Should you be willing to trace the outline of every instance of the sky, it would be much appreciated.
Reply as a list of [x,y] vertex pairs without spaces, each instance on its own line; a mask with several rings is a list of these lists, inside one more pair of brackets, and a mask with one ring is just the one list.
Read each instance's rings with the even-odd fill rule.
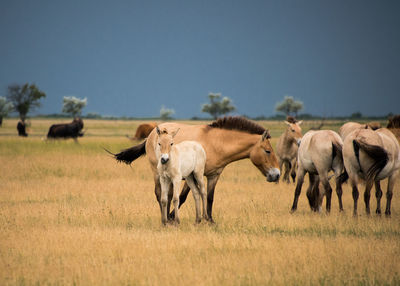
[[201,110],[202,104],[207,103],[210,91],[231,98],[237,110],[234,114],[252,116],[270,116],[276,114],[275,106],[286,94],[304,102],[304,113],[325,116],[346,116],[356,112],[371,116],[377,116],[400,112],[400,1],[340,0],[290,1],[284,0],[244,1],[212,0],[116,1],[0,0],[0,96],[7,95],[7,86],[11,84],[35,83],[46,95],[41,107],[33,114],[61,113],[63,96],[87,97],[88,103],[83,114],[94,112],[105,116],[158,117],[161,106],[174,109],[176,118],[207,117]]

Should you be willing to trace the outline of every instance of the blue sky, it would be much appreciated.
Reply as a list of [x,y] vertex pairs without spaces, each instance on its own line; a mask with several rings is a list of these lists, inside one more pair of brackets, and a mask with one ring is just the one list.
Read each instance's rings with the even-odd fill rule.
[[96,112],[103,115],[145,117],[157,116],[162,105],[175,110],[177,119],[207,115],[201,113],[201,104],[206,103],[208,92],[219,92],[233,100],[239,114],[254,116],[275,114],[274,107],[286,94],[304,102],[304,112],[319,115],[348,115],[358,111],[366,115],[384,115],[390,112],[400,113],[400,1],[330,1],[326,0],[304,1],[60,1],[1,0],[0,8],[0,95],[6,95],[7,86],[12,83],[34,82],[47,94],[36,114],[61,113],[63,96],[88,97],[88,105],[83,112]]

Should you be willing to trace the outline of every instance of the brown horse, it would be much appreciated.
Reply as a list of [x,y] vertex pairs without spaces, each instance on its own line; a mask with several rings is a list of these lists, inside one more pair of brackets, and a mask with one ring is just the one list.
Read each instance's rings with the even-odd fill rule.
[[[324,194],[326,195],[326,209],[328,213],[331,208],[331,199],[332,189],[329,183],[328,171],[333,170],[336,178],[336,191],[339,202],[339,210],[343,211],[342,198],[342,190],[340,180],[343,168],[342,149],[342,140],[336,132],[329,130],[319,130],[317,131],[308,131],[303,137],[298,152],[298,178],[291,212],[296,212],[298,200],[304,180],[305,173],[309,173],[310,183],[307,193],[310,206],[313,211],[320,211]],[[320,193],[319,188],[319,182],[321,182],[323,187],[324,193]]]
[[[207,178],[207,211],[208,219],[212,222],[212,210],[215,187],[222,172],[227,165],[231,163],[242,159],[249,158],[252,162],[261,172],[269,182],[275,182],[279,179],[280,173],[277,159],[269,140],[270,136],[269,132],[259,125],[242,117],[225,117],[217,120],[208,125],[190,125],[178,123],[164,123],[159,125],[160,130],[164,128],[171,131],[179,129],[179,131],[174,139],[175,143],[190,140],[200,143],[204,148],[207,157],[204,174]],[[147,154],[154,176],[155,188],[155,194],[161,210],[160,196],[161,188],[157,172],[157,167],[158,161],[154,150],[157,143],[157,133],[154,129],[145,142],[114,155],[117,160],[129,163],[142,155]],[[189,186],[185,184],[179,198],[180,206],[184,203],[190,190]]]
[[150,123],[145,123],[141,124],[137,127],[136,132],[134,137],[130,138],[132,140],[141,140],[147,138],[151,132],[157,125],[157,123],[153,122],[148,122]]
[[283,172],[283,166],[285,166],[285,172],[283,176],[283,181],[289,183],[290,183],[289,176],[289,171],[292,178],[293,182],[295,182],[296,172],[296,166],[298,147],[301,141],[302,133],[300,125],[302,121],[296,122],[298,121],[293,120],[291,121],[283,121],[288,125],[285,131],[279,138],[276,147],[276,151],[279,161],[280,171]]
[[[370,191],[374,182],[378,182],[383,179],[388,178],[388,184],[386,196],[387,200],[385,213],[388,217],[391,213],[390,209],[393,190],[394,185],[398,175],[400,167],[400,149],[399,144],[395,136],[387,128],[382,128],[375,131],[368,129],[356,129],[345,137],[343,149],[344,164],[352,186],[352,192],[354,204],[354,215],[357,215],[357,203],[359,194],[357,184],[364,181],[366,184],[364,195],[364,199],[366,208],[366,213],[370,215],[370,208],[369,204],[370,198]],[[376,190],[377,208],[375,213],[380,214],[381,212],[380,201],[382,196],[382,192],[379,186]]]

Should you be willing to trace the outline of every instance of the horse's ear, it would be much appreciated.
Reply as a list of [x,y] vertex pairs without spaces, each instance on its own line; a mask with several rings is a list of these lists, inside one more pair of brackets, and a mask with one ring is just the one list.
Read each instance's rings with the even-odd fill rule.
[[159,136],[161,133],[161,132],[158,126],[156,126],[156,131]]
[[266,129],[262,135],[262,141],[266,139],[270,139],[271,137],[271,136],[268,129],[267,130]]
[[284,120],[284,122],[285,124],[290,125],[290,123],[288,121]]
[[304,120],[301,120],[296,123],[299,125],[301,125],[303,121]]
[[179,127],[172,135],[172,138],[174,138],[180,129]]

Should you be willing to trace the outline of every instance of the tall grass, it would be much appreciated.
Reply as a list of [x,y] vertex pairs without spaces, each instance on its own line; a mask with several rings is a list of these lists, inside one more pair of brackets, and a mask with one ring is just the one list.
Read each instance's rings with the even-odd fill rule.
[[[200,285],[263,285],[267,284],[288,285],[310,284],[325,285],[400,285],[400,202],[396,188],[392,202],[392,217],[365,216],[362,198],[359,202],[359,217],[353,218],[351,190],[345,185],[343,197],[345,212],[339,214],[337,196],[333,194],[331,215],[310,213],[304,190],[300,197],[296,214],[289,214],[295,185],[268,183],[248,159],[227,166],[216,188],[213,214],[216,224],[212,225],[205,222],[195,226],[194,203],[191,196],[182,208],[180,226],[161,227],[159,208],[154,196],[152,176],[146,157],[140,158],[130,166],[116,163],[101,147],[116,151],[134,144],[124,137],[129,125],[137,126],[137,121],[113,126],[113,121],[84,121],[90,131],[96,129],[103,130],[102,136],[82,137],[77,145],[71,141],[42,142],[39,135],[21,139],[13,135],[0,135],[0,285]],[[270,123],[274,132],[279,133],[284,124]],[[43,127],[50,122],[39,121]],[[371,203],[375,207],[375,199],[372,195]]]

